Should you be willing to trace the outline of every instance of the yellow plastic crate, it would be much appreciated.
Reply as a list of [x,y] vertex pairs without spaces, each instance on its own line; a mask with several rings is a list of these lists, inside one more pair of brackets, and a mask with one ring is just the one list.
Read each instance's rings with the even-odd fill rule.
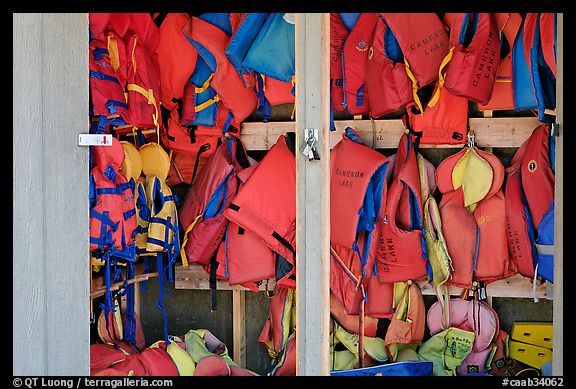
[[552,350],[548,348],[511,340],[509,340],[509,356],[514,359],[535,368],[540,369],[544,363],[552,360]]
[[517,341],[543,347],[552,349],[552,342],[553,326],[551,322],[514,322],[512,328],[510,338]]

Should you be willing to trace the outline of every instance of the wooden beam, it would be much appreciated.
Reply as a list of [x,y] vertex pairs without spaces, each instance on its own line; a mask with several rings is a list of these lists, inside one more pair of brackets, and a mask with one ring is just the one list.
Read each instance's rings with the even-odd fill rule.
[[233,359],[236,364],[243,368],[246,368],[246,328],[245,291],[235,290],[233,292]]
[[[187,266],[176,266],[175,271],[175,289],[191,289],[206,290],[210,289],[208,273],[199,265],[195,264],[190,264]],[[251,290],[242,286],[238,285],[231,286],[227,281],[221,280],[217,280],[217,290],[223,290],[244,291]],[[273,290],[275,286],[275,279],[271,279],[263,282],[259,287],[259,291]]]
[[[297,13],[296,18],[296,121],[295,125],[296,137],[296,288],[296,376],[326,376],[330,374],[329,353],[329,284],[330,262],[329,251],[330,229],[329,219],[330,195],[329,191],[330,179],[329,131],[330,113],[329,78],[329,54],[330,50],[329,13]],[[302,152],[305,146],[304,133],[305,129],[317,129],[319,138],[315,145],[321,160],[310,160]]]
[[[528,138],[539,123],[537,117],[487,118],[470,118],[470,125],[474,130],[476,144],[480,147],[518,147]],[[335,120],[336,131],[329,132],[329,145],[331,149],[340,139],[342,131],[347,127],[351,127],[357,132],[365,144],[375,149],[397,148],[399,139],[405,131],[405,127],[400,119],[393,119],[389,120]],[[241,131],[243,143],[248,150],[267,150],[277,141],[278,136],[286,132],[295,130],[295,122],[271,122],[267,123],[253,122],[244,122]],[[463,145],[431,145],[421,144],[420,148],[459,148]]]
[[556,91],[556,121],[559,125],[559,133],[556,138],[555,161],[555,182],[554,235],[554,287],[553,310],[553,361],[552,374],[556,376],[564,376],[563,365],[564,358],[563,349],[563,289],[563,217],[564,213],[563,208],[563,139],[564,135],[563,106],[563,13],[557,14],[557,68]]

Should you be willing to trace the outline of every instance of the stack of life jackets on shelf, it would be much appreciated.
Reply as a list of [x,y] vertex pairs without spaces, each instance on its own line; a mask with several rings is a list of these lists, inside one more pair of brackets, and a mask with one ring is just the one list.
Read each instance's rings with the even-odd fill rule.
[[[90,251],[95,260],[104,264],[104,282],[106,289],[104,302],[100,306],[103,312],[105,327],[102,332],[106,331],[109,335],[110,339],[114,339],[114,327],[111,322],[120,307],[113,302],[115,298],[111,290],[112,282],[120,280],[122,271],[125,267],[125,282],[134,277],[134,263],[136,259],[136,251],[135,238],[137,226],[134,199],[134,190],[135,184],[132,178],[128,181],[120,169],[124,160],[124,153],[123,148],[117,138],[112,137],[112,145],[94,146],[91,150],[93,165],[90,172]],[[136,346],[134,306],[134,284],[125,285],[123,289],[115,294],[127,293],[126,322],[123,338]]]
[[501,186],[504,180],[504,168],[500,160],[492,154],[481,150],[475,146],[471,137],[468,146],[442,161],[436,169],[436,181],[442,196],[439,206],[444,236],[453,268],[450,279],[445,284],[472,289],[473,281],[483,281],[487,283],[509,277],[517,272],[509,258],[506,225],[505,201]]
[[554,175],[555,145],[554,136],[551,132],[551,126],[546,124],[540,124],[532,133],[529,139],[524,142],[516,153],[507,171],[506,194],[506,213],[508,245],[512,261],[516,266],[519,273],[526,277],[535,278],[539,276],[552,283],[554,276],[554,257],[553,253],[554,237],[554,191],[555,179]]

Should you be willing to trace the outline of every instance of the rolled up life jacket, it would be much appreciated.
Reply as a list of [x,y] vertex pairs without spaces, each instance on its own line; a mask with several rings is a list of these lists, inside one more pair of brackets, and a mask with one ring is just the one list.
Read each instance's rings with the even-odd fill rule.
[[337,111],[347,111],[356,116],[370,112],[370,105],[366,83],[366,66],[373,33],[377,20],[377,15],[373,13],[362,13],[358,15],[352,14],[355,22],[346,24],[343,19],[351,16],[331,12],[330,18],[331,44],[331,64],[330,68],[332,108]]
[[209,67],[213,74],[211,77],[209,84],[217,94],[219,98],[237,121],[241,124],[255,110],[257,103],[257,98],[255,92],[250,88],[246,86],[240,74],[238,74],[230,61],[225,54],[225,50],[230,38],[226,33],[216,26],[206,21],[196,17],[191,17],[190,22],[184,29],[184,33],[190,43],[195,47],[199,54]]
[[[443,87],[453,95],[463,97],[482,104],[488,103],[493,87],[500,58],[500,41],[496,19],[493,13],[461,13],[453,16],[450,32],[450,50],[446,57],[443,61],[439,71],[440,88]],[[443,73],[443,66],[446,66],[445,77]]]
[[550,123],[554,122],[554,116],[546,114],[545,110],[549,109],[553,111],[556,107],[556,14],[527,13],[525,17],[523,26],[524,30],[523,39],[523,50],[532,85],[536,103],[534,108],[538,108],[538,117],[540,121]]
[[[389,166],[385,156],[363,145],[357,135],[348,127],[341,140],[331,151],[330,157],[331,167],[330,235],[331,247],[331,290],[344,305],[348,313],[361,313],[359,304],[366,299],[363,286],[359,285],[367,270],[368,255],[370,251],[374,226],[385,206],[386,194],[385,176]],[[363,241],[358,241],[361,232]],[[363,245],[363,252],[360,251],[359,245]]]
[[454,327],[448,327],[430,338],[418,348],[418,359],[421,361],[431,361],[433,364],[433,376],[457,376],[457,368],[471,352],[475,336],[474,332],[464,330]]
[[276,285],[295,288],[295,246],[296,196],[294,140],[294,133],[289,133],[280,136],[275,144],[258,164],[249,180],[242,186],[233,200],[223,214],[230,221],[253,233],[274,251],[279,254],[277,261]]
[[434,82],[438,79],[438,71],[443,60],[449,51],[449,38],[445,27],[437,15],[433,13],[381,13],[396,39],[402,52],[407,73],[412,82],[413,98],[419,110],[423,112],[423,107],[417,94],[419,89]]
[[[513,75],[512,66],[512,49],[514,42],[522,21],[522,16],[518,13],[496,13],[497,23],[500,25],[502,45],[501,43],[500,60],[497,70],[496,77],[490,99],[487,104],[478,104],[480,110],[514,110],[514,93],[512,79]],[[505,47],[508,51],[506,52],[502,51]]]
[[395,282],[424,279],[427,275],[427,258],[422,221],[422,210],[421,187],[415,147],[408,135],[404,134],[400,139],[398,150],[395,159],[392,181],[387,196],[385,214],[377,221],[378,243],[376,250],[376,266],[378,279],[382,282]]
[[195,67],[198,54],[197,50],[192,47],[182,32],[183,28],[189,23],[190,16],[186,13],[168,13],[162,22],[159,28],[159,36],[158,45],[156,49],[160,79],[161,90],[160,91],[160,100],[164,106],[170,110],[174,109],[177,104],[177,100],[183,99],[184,88]]
[[516,270],[510,265],[507,246],[504,196],[501,188],[504,177],[504,168],[499,159],[492,154],[481,150],[474,146],[469,146],[443,160],[436,169],[436,180],[442,196],[439,206],[445,240],[454,270],[451,277],[445,284],[467,288],[471,288],[473,280],[489,282],[511,276]]
[[124,134],[132,131],[132,127],[137,127],[141,129],[158,129],[162,121],[160,107],[161,79],[156,50],[159,39],[159,30],[149,13],[132,13],[130,26],[124,38],[125,47],[128,55],[127,76],[127,83],[126,88],[127,92],[128,110],[126,120],[128,127],[117,130],[118,134]]
[[390,28],[382,17],[378,16],[366,65],[366,88],[371,91],[370,108],[370,116],[376,118],[398,110],[413,102],[412,83],[406,72],[403,55],[396,39]]
[[541,124],[533,132],[529,139],[520,147],[507,171],[506,194],[506,212],[508,245],[512,261],[516,263],[519,273],[527,277],[540,276],[553,283],[554,208],[554,151],[555,141],[549,125]]
[[187,266],[189,262],[203,265],[208,265],[223,239],[227,223],[223,213],[237,193],[238,183],[236,176],[238,172],[250,165],[246,152],[239,138],[231,137],[225,140],[208,160],[200,173],[195,178],[179,211],[180,218],[184,232],[181,254],[184,266]]

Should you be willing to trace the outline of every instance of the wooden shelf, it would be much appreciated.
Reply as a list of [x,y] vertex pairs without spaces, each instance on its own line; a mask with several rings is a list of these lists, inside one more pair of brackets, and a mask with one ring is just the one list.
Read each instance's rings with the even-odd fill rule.
[[[526,277],[519,275],[514,276],[488,284],[486,288],[488,297],[504,297],[527,298],[533,298],[533,287],[532,280]],[[205,290],[210,289],[208,273],[200,266],[195,264],[189,264],[187,267],[183,266],[177,266],[175,270],[175,289],[186,289]],[[221,280],[217,280],[217,290],[249,291],[249,289],[239,286],[230,286],[227,281]],[[548,298],[548,293],[546,283],[541,282],[536,284],[536,297],[541,298]],[[423,295],[435,295],[435,289],[425,281],[418,282]],[[269,279],[267,287],[264,281],[260,286],[259,291],[272,290],[275,284],[275,280]],[[450,294],[458,295],[462,292],[462,288],[454,287],[450,287]]]

